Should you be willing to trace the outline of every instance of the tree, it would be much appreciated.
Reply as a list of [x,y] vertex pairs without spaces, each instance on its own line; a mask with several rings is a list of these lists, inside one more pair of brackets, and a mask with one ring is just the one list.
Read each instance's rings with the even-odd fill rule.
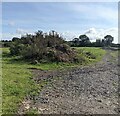
[[75,38],[72,40],[74,45],[72,46],[77,46],[78,47],[80,45],[79,38]]
[[104,43],[106,46],[110,46],[114,39],[115,38],[110,35],[106,35],[104,38]]
[[1,40],[3,48],[4,47],[10,47],[10,46],[12,42],[11,40]]
[[71,41],[72,43],[71,47],[72,46],[75,46],[77,47],[80,46],[78,47],[83,46],[89,46],[91,42],[90,42],[89,38],[85,35],[80,35],[79,38],[75,38]]
[[17,37],[13,37],[12,39],[13,43],[14,41],[18,41],[20,39]]
[[80,35],[79,37],[79,41],[81,46],[88,46],[86,45],[90,44],[90,42],[89,37],[88,37],[85,35]]
[[103,46],[102,45],[102,43],[101,39],[96,39],[96,45],[94,46],[99,47]]

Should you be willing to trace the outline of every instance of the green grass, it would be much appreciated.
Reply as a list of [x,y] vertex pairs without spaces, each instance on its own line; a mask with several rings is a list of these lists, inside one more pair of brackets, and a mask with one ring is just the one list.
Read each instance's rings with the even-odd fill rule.
[[116,50],[118,51],[110,51],[110,55],[113,57],[110,59],[110,61],[115,63],[116,61],[117,63],[119,62],[115,59],[117,58],[118,59],[119,54],[120,50]]
[[[28,111],[24,114],[28,114],[28,116],[29,116],[29,114],[33,116],[34,116],[34,114],[38,114],[38,113],[37,109],[30,108],[29,111]],[[37,115],[35,115],[35,116],[36,116]]]
[[[43,82],[39,84],[36,83],[30,78],[33,77],[33,76],[29,69],[30,68],[36,68],[46,70],[64,69],[72,67],[76,67],[79,66],[92,64],[96,62],[101,60],[101,59],[105,53],[105,51],[99,48],[75,48],[78,52],[78,56],[83,58],[86,60],[80,64],[66,63],[57,63],[59,64],[53,63],[41,64],[33,65],[23,61],[17,60],[17,57],[10,56],[9,53],[9,49],[7,48],[0,48],[0,50],[3,50],[2,69],[3,76],[2,83],[3,92],[3,96],[2,103],[3,101],[2,110],[4,114],[12,114],[16,113],[21,103],[27,94],[36,95],[38,94],[42,84],[43,87],[46,83],[47,82]],[[86,56],[85,52],[89,52],[97,58],[95,59],[91,59],[87,56]],[[31,111],[27,113],[33,112],[32,113],[37,112],[31,109]]]
[[113,51],[115,52],[111,52],[110,55],[114,58],[118,57],[118,52],[120,51]]
[[[86,61],[82,64],[89,65],[93,64],[101,60],[106,52],[106,51],[100,48],[94,47],[78,47],[74,49],[78,49],[77,50],[79,53],[79,57],[83,57]],[[90,52],[92,57],[93,57],[94,55],[95,59],[90,57],[91,56],[87,56],[86,53],[86,52]]]
[[30,71],[27,68],[26,70],[26,65],[22,65],[18,63],[19,64],[9,63],[9,58],[4,60],[4,57],[3,59],[3,70],[2,68],[3,76],[2,82],[3,94],[3,98],[2,100],[3,104],[2,108],[3,106],[3,113],[16,113],[17,110],[20,104],[24,98],[28,93],[32,94],[32,90],[38,90],[38,87],[36,83],[35,85],[35,82],[30,79],[32,75]]
[[[58,63],[60,64],[52,63],[47,63],[43,64],[31,65],[29,63],[29,67],[34,68],[36,68],[46,70],[62,69],[68,68],[81,66],[94,64],[95,63],[101,60],[104,55],[106,52],[106,51],[100,48],[92,47],[77,47],[74,49],[76,49],[78,53],[78,57],[82,60],[81,61],[80,63]],[[92,56],[93,56],[97,57],[95,59],[91,58],[87,55],[84,53],[89,52],[90,52]],[[84,59],[86,60],[83,60]]]

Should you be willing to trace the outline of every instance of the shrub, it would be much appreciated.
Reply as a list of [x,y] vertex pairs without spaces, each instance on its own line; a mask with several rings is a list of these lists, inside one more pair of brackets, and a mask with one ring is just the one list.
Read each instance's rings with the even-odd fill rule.
[[70,48],[70,46],[66,44],[62,37],[58,36],[60,35],[56,33],[57,32],[47,34],[43,34],[43,32],[41,31],[37,31],[35,35],[31,35],[27,34],[27,35],[20,38],[13,38],[11,48],[10,46],[10,51],[12,55],[18,55],[22,57],[22,58],[30,61],[34,63],[36,62],[34,61],[40,62],[44,61],[53,62],[72,62],[77,61],[76,54],[74,50]]

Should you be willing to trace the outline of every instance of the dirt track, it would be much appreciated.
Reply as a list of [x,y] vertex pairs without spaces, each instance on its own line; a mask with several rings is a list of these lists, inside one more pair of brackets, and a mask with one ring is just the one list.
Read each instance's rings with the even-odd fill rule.
[[[33,73],[37,74],[35,81],[39,83],[41,80],[46,79],[51,79],[51,81],[45,86],[43,88],[39,95],[34,97],[34,102],[29,100],[31,102],[25,103],[28,104],[30,108],[31,107],[37,109],[39,113],[46,114],[65,114],[63,113],[70,114],[116,114],[120,112],[119,108],[118,107],[118,72],[119,68],[118,63],[118,57],[114,57],[110,54],[115,51],[107,50],[107,52],[105,56],[102,61],[93,66],[84,67],[80,68],[73,69],[63,72],[47,72],[38,70],[34,70]],[[21,109],[19,112],[23,111]],[[53,78],[56,77],[58,78]]]

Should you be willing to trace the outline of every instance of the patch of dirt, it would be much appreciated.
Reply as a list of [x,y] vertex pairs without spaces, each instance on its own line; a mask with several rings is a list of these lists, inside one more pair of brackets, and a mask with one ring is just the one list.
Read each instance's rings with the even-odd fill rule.
[[[115,51],[109,50],[107,50],[107,52],[102,61],[92,66],[88,66],[79,68],[74,68],[70,70],[62,72],[63,71],[50,71],[32,70],[35,75],[36,75],[35,81],[39,83],[41,80],[46,79],[51,80],[49,84],[44,87],[43,88],[39,94],[39,95],[34,97],[33,103],[31,107],[36,107],[36,108],[40,114],[117,114],[119,113],[118,94],[118,71],[120,67],[118,65],[118,57],[114,58],[110,55],[110,53]],[[52,77],[56,77],[57,76],[60,78],[58,79]]]

